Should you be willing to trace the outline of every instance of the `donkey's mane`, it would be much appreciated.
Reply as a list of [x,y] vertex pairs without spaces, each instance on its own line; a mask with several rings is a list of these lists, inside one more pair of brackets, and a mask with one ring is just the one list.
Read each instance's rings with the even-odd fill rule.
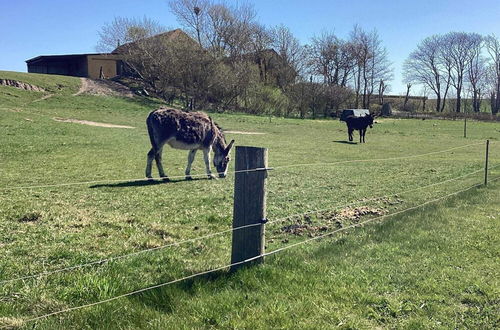
[[223,128],[216,123],[210,118],[213,123],[217,128],[218,129],[218,133],[215,141],[215,145],[219,150],[220,151],[224,151],[227,145],[224,133]]

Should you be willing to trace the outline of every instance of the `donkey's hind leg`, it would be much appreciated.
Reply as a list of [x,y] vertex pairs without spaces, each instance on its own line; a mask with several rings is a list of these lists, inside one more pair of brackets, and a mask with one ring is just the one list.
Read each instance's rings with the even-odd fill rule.
[[163,147],[160,147],[157,151],[155,155],[155,159],[157,167],[159,172],[159,176],[164,179],[167,180],[168,180],[168,178],[164,171],[162,164],[162,153]]
[[151,175],[152,169],[152,163],[156,153],[154,149],[153,148],[148,152],[147,157],[147,164],[145,172],[146,177],[150,179],[152,178],[152,173]]

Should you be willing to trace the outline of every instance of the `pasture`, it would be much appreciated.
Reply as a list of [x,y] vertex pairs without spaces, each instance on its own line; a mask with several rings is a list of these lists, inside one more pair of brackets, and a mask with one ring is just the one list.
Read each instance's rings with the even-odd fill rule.
[[[500,179],[500,147],[500,127],[498,123],[468,122],[468,139],[464,139],[461,121],[377,119],[373,129],[368,129],[365,144],[348,144],[345,124],[334,120],[304,120],[260,117],[237,114],[210,114],[227,131],[226,140],[235,139],[237,144],[269,148],[269,165],[275,168],[268,177],[267,209],[269,221],[317,210],[325,210],[268,224],[265,231],[268,252],[376,216],[390,214],[463,189],[483,181],[484,141],[490,138],[490,183],[362,227],[351,229],[268,257],[263,265],[231,274],[223,270],[95,306],[31,321],[38,316],[103,300],[228,264],[230,259],[231,233],[163,248],[167,244],[231,229],[234,174],[220,180],[206,180],[201,154],[195,159],[192,174],[202,176],[192,181],[183,181],[187,152],[164,147],[163,165],[172,182],[142,180],[150,143],[144,123],[148,113],[162,104],[153,99],[76,94],[80,81],[75,78],[0,72],[0,78],[19,79],[45,88],[47,92],[30,92],[0,85],[0,327],[53,329],[76,328],[98,329],[129,328],[377,328],[493,328],[499,326],[500,292]],[[150,252],[40,277],[9,280],[154,248]],[[130,126],[135,128],[111,128],[56,121],[54,117]],[[470,145],[440,153],[429,153]],[[368,161],[338,163],[349,160]],[[159,176],[154,166],[153,177]]]

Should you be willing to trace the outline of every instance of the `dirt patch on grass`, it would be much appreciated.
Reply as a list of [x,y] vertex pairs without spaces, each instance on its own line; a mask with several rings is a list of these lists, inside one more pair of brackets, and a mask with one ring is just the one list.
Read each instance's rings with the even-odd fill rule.
[[59,122],[72,123],[74,123],[92,126],[104,127],[109,128],[125,128],[134,129],[135,127],[123,125],[117,125],[113,124],[96,122],[84,120],[70,119],[69,117],[68,119],[55,117],[52,119]]
[[134,96],[133,92],[129,88],[119,83],[113,81],[107,80],[98,80],[86,78],[81,78],[81,86],[78,92],[72,95],[75,96],[82,94],[86,94],[106,96],[117,96],[128,97],[130,98]]
[[257,132],[250,132],[244,131],[230,130],[226,130],[228,131],[224,131],[224,133],[236,134],[249,135],[263,135],[267,133]]
[[299,236],[315,237],[333,229],[339,229],[350,224],[359,223],[360,219],[365,216],[380,216],[386,214],[388,211],[382,208],[377,208],[365,206],[361,206],[359,207],[350,207],[337,211],[331,211],[319,213],[313,218],[312,216],[306,215],[294,223],[289,225],[283,226],[278,230],[278,233]]
[[36,213],[30,213],[23,215],[16,220],[19,222],[24,223],[35,222],[39,221],[42,217],[42,215],[38,213],[34,212]]

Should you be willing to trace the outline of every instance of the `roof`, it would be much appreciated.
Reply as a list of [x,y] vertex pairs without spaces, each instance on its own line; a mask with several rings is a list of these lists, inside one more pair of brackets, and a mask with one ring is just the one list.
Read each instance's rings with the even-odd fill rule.
[[77,54],[57,55],[42,55],[29,59],[24,62],[29,63],[30,63],[42,60],[53,60],[68,59],[82,57],[90,56],[103,55],[109,56],[113,56],[116,54],[106,53],[89,53],[85,54]]
[[[183,40],[188,42],[192,42],[193,44],[198,45],[198,43],[194,40],[181,29],[177,29],[169,31],[163,33],[152,36],[142,40],[151,40],[160,42],[164,42],[166,41],[170,42],[176,40]],[[120,54],[125,52],[129,48],[134,45],[137,41],[135,42],[130,42],[122,45],[116,48],[111,54]]]

